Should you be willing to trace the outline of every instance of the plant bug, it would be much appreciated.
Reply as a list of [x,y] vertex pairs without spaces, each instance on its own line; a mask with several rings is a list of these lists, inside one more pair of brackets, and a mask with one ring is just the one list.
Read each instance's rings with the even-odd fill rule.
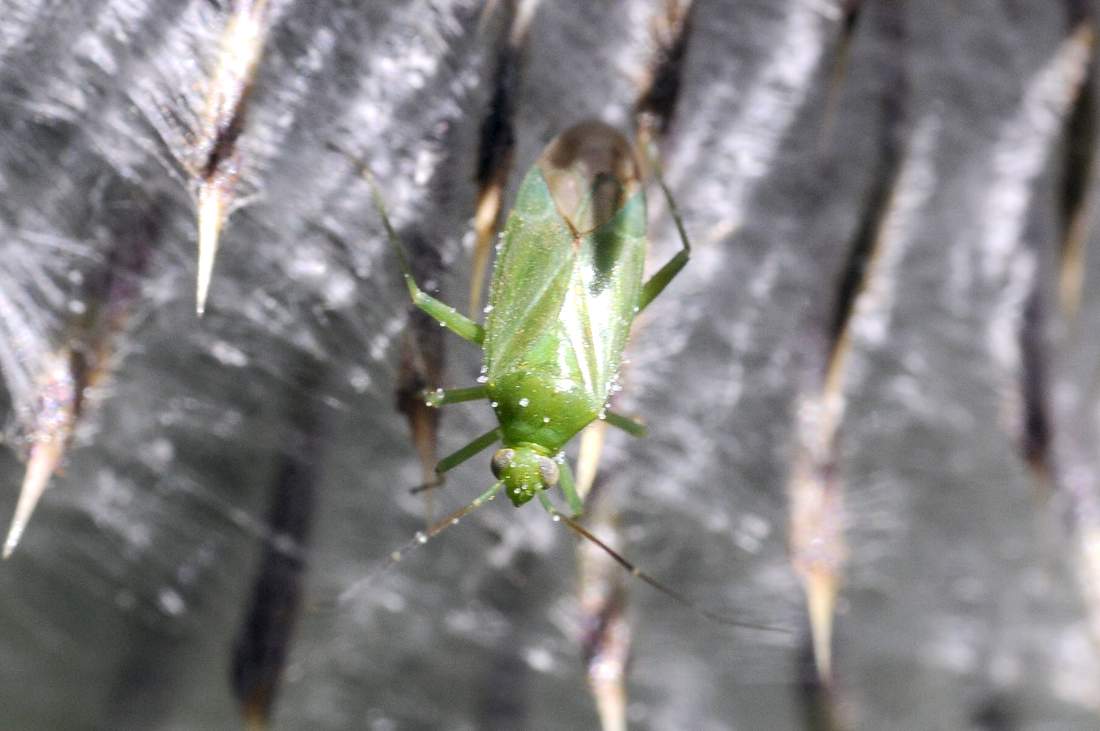
[[620,133],[600,121],[577,124],[551,141],[523,180],[504,231],[492,277],[485,325],[480,325],[420,289],[412,275],[404,249],[388,219],[377,188],[375,195],[389,238],[397,254],[413,303],[453,332],[484,349],[484,384],[430,393],[425,397],[431,407],[487,398],[500,424],[440,461],[435,470],[440,476],[496,443],[503,442],[490,462],[497,481],[487,495],[503,490],[517,508],[538,495],[549,509],[544,490],[559,484],[574,516],[583,510],[569,466],[562,457],[562,448],[583,428],[599,417],[637,437],[645,434],[642,424],[606,408],[634,317],[659,295],[690,258],[690,246],[670,195],[668,200],[681,236],[682,249],[649,280],[642,282],[646,247],[646,207],[640,167],[628,142]]
[[[620,133],[600,121],[585,121],[553,138],[524,178],[505,228],[491,282],[486,322],[482,326],[422,290],[416,282],[403,247],[387,215],[379,189],[367,172],[376,204],[414,304],[456,334],[482,348],[485,360],[481,385],[425,393],[429,407],[487,398],[500,424],[439,461],[435,471],[440,476],[501,441],[490,463],[497,482],[474,500],[417,535],[408,547],[423,543],[503,491],[517,508],[536,497],[552,516],[607,553],[634,576],[717,623],[767,630],[776,628],[737,621],[706,610],[640,570],[576,521],[584,508],[562,448],[586,426],[599,418],[637,437],[646,433],[643,425],[606,407],[634,318],[657,297],[688,262],[691,248],[677,209],[654,161],[653,167],[680,236],[682,248],[648,280],[642,280],[646,248],[646,206],[640,166],[629,143]],[[573,516],[561,514],[547,496],[548,488],[560,486]],[[391,562],[400,560],[404,548],[391,554]]]

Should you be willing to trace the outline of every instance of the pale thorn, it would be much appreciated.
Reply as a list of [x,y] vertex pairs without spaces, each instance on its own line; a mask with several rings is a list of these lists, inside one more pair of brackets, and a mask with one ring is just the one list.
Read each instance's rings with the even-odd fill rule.
[[476,237],[470,295],[469,310],[472,318],[478,317],[484,282],[495,225],[498,219],[501,206],[501,185],[494,180],[479,196],[474,219],[474,226]]
[[626,731],[627,727],[626,718],[626,692],[621,675],[615,678],[593,678],[590,674],[589,683],[595,696],[601,731]]
[[248,703],[244,712],[244,722],[245,731],[265,731],[268,727],[266,713],[256,703]]
[[582,431],[576,465],[577,464],[575,484],[578,496],[584,501],[595,480],[606,434],[607,421],[597,420],[590,424]]
[[223,207],[222,196],[216,185],[204,184],[199,187],[198,221],[198,262],[196,292],[196,314],[201,317],[204,311],[219,243],[219,238],[223,222]]
[[826,685],[830,684],[832,659],[831,654],[833,626],[838,585],[835,574],[831,570],[816,566],[805,573],[804,580],[811,634],[813,645],[815,666],[819,679]]
[[66,441],[62,438],[53,438],[35,445],[31,452],[15,512],[4,544],[2,558],[8,559],[18,544],[42,495],[48,486],[50,478],[56,470],[64,454]]

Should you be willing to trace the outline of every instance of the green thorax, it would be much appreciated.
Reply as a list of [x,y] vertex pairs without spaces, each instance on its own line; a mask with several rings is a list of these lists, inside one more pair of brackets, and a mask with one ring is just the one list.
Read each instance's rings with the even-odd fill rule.
[[[591,203],[616,182],[602,177],[596,180],[601,189],[581,201],[575,210],[562,212],[552,196],[542,169],[535,165],[524,180],[505,229],[492,282],[484,345],[488,395],[502,427],[504,445],[533,444],[555,453],[603,409],[620,367],[622,355],[640,296],[645,254],[645,200],[641,188],[626,188],[629,195],[603,214]],[[589,230],[578,229],[577,221],[594,221],[599,224]]]

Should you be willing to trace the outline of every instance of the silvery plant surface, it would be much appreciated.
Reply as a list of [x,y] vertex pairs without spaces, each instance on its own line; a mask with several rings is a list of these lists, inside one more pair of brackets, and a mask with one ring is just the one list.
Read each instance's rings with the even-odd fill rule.
[[[35,455],[54,455],[44,494],[0,575],[0,727],[8,729],[590,729],[1092,729],[1100,725],[1100,630],[1099,283],[1095,8],[1082,1],[695,0],[687,22],[665,24],[676,2],[192,0],[5,0],[0,26],[0,521],[8,521]],[[618,663],[593,663],[574,536],[537,506],[493,501],[420,546],[415,533],[491,485],[488,452],[453,471],[444,487],[414,495],[430,461],[495,425],[485,402],[455,405],[415,422],[418,387],[475,385],[482,353],[413,313],[364,173],[372,172],[425,288],[464,311],[471,286],[474,217],[487,164],[497,165],[506,213],[523,174],[554,134],[591,117],[636,135],[641,100],[667,65],[656,145],[694,247],[691,264],[635,324],[615,404],[648,423],[646,439],[609,429],[595,482],[622,554],[696,605],[692,609],[631,578],[614,615],[623,631]],[[650,186],[651,271],[680,247],[667,204]],[[217,239],[203,317],[195,315],[200,238]],[[601,670],[621,675],[618,717],[591,689]]]

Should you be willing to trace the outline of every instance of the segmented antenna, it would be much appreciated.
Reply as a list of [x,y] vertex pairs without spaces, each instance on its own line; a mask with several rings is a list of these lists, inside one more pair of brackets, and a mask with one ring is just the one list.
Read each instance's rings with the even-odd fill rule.
[[340,603],[345,601],[366,585],[378,575],[387,571],[400,562],[406,553],[427,542],[458,522],[464,517],[494,498],[504,485],[504,481],[497,481],[490,488],[466,505],[452,512],[434,523],[423,531],[418,531],[412,539],[397,549],[391,552],[389,556],[379,567],[344,591],[339,598]]
[[574,519],[562,513],[555,508],[544,492],[539,492],[540,501],[555,522],[561,522],[579,536],[600,548],[632,576],[642,581],[671,599],[709,620],[722,625],[768,632],[777,632],[789,635],[789,630],[785,628],[737,620],[722,614],[706,609],[683,594],[666,585],[639,568],[632,562],[612,548]]

